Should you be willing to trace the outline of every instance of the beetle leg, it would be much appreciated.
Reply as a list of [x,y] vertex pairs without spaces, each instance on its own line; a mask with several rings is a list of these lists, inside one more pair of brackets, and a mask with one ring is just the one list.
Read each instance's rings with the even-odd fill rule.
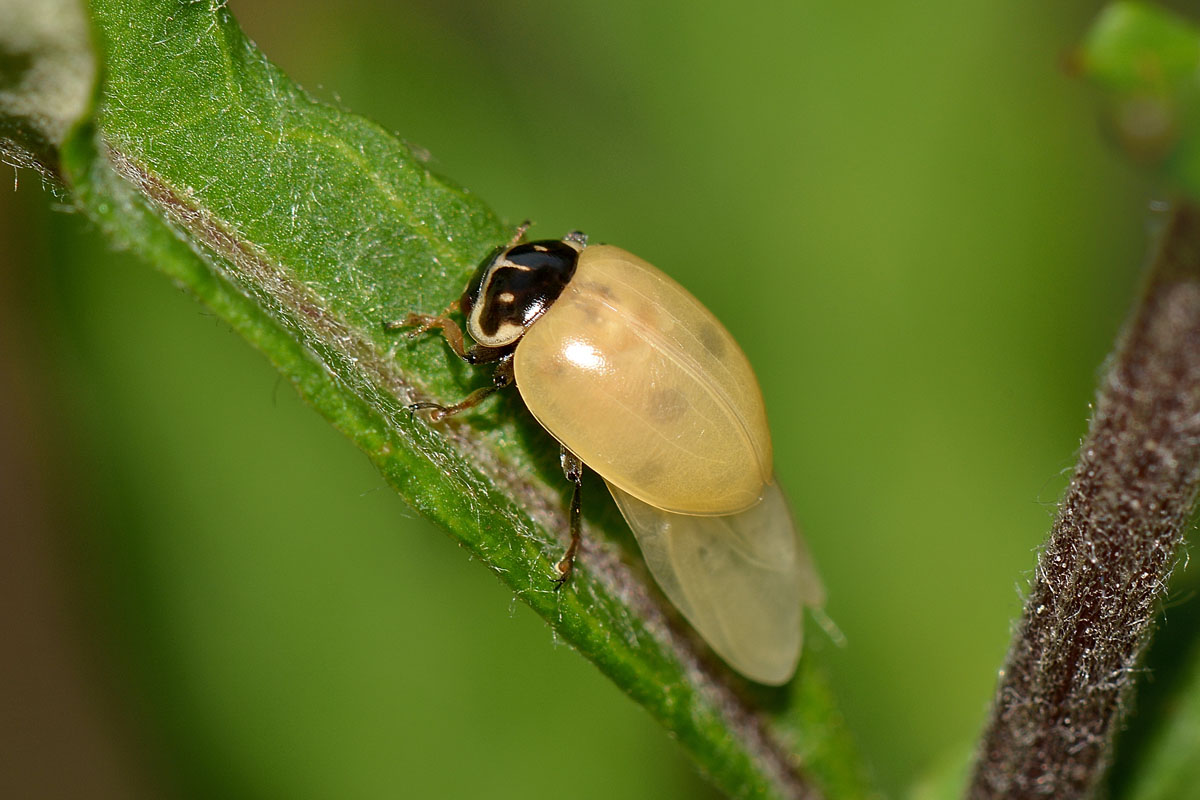
[[570,521],[571,541],[566,551],[554,568],[557,577],[553,578],[556,588],[561,588],[570,577],[581,539],[581,505],[582,481],[584,465],[582,461],[564,446],[560,446],[560,461],[565,477],[574,484],[570,509]]
[[441,330],[444,338],[456,355],[466,360],[467,351],[461,329],[455,321],[451,319],[448,315],[458,310],[460,301],[456,300],[438,315],[410,313],[402,319],[384,322],[384,329],[389,332],[408,327],[416,328],[408,334],[408,338],[414,338],[425,332],[435,329]]
[[[411,412],[422,410],[430,410],[430,421],[437,422],[471,408],[477,405],[492,394],[511,385],[515,382],[513,366],[513,354],[511,350],[503,355],[497,357],[498,361],[493,377],[493,385],[475,390],[463,400],[448,406],[430,402],[419,402],[410,404],[406,408]],[[468,355],[478,349],[473,347]],[[486,348],[491,351],[497,348]]]
[[441,331],[445,340],[455,355],[472,366],[497,361],[512,352],[512,347],[490,347],[482,345],[467,347],[461,327],[447,315],[457,310],[460,302],[456,301],[439,315],[411,313],[402,319],[383,323],[385,330],[392,331],[407,327],[416,327],[407,336],[413,338],[425,332],[436,329]]

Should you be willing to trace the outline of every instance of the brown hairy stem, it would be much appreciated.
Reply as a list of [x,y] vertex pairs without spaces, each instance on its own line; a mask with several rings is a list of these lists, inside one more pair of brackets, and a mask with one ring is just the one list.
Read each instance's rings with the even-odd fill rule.
[[1113,736],[1131,697],[1134,680],[1196,499],[1200,473],[1200,208],[1182,201],[1170,215],[1140,301],[1125,329],[1099,389],[1094,414],[1072,478],[1036,570],[1035,579],[1001,676],[989,725],[979,751],[969,794],[970,798],[1087,797],[1095,790],[1109,762]]

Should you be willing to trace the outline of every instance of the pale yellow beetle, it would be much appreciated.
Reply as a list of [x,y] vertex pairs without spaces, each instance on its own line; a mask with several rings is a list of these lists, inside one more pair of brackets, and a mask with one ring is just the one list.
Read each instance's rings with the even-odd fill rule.
[[[575,231],[562,239],[521,243],[525,225],[509,244],[493,251],[481,264],[462,297],[440,316],[413,314],[387,327],[418,326],[414,334],[439,327],[455,353],[471,364],[497,362],[493,384],[456,404],[415,403],[411,410],[429,409],[434,422],[473,406],[493,392],[514,384],[537,421],[560,442],[563,471],[574,484],[571,508],[571,544],[555,568],[559,585],[569,577],[579,542],[582,471],[585,464],[602,476],[636,537],[652,574],[666,595],[721,657],[750,679],[772,685],[785,683],[794,674],[802,641],[801,607],[823,605],[823,588],[773,475],[772,447],[762,395],[747,357],[717,318],[680,285],[643,259],[611,245],[588,246],[585,236]],[[467,348],[459,326],[447,314],[462,308],[474,346]]]

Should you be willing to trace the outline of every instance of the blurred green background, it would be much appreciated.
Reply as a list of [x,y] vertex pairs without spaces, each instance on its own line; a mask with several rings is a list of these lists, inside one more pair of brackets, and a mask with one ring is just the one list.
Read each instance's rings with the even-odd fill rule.
[[[431,154],[434,168],[477,192],[510,221],[533,217],[538,236],[579,228],[635,252],[674,274],[726,321],[757,367],[772,419],[778,467],[829,588],[829,613],[849,638],[843,650],[822,639],[844,710],[883,787],[894,795],[935,763],[969,749],[982,722],[1025,582],[1084,429],[1094,381],[1138,283],[1152,192],[1105,144],[1088,91],[1058,66],[1098,8],[1094,3],[964,2],[841,4],[552,3],[233,0],[228,5],[267,54],[314,94],[371,117]],[[0,190],[0,469],[7,528],[0,546],[0,630],[12,654],[0,669],[0,795],[56,797],[698,797],[709,791],[658,727],[436,529],[413,516],[359,454],[295,397],[261,357],[153,270],[111,247],[80,218],[54,213],[34,174],[20,173],[18,191]]]

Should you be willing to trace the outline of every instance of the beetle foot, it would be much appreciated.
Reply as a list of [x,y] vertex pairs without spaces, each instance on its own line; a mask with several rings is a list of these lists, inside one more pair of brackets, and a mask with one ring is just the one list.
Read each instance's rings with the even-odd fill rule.
[[405,408],[410,414],[415,415],[417,411],[429,410],[429,420],[435,423],[440,421],[448,415],[449,411],[446,407],[436,403],[428,402],[418,402],[409,404]]
[[412,327],[413,329],[406,334],[409,339],[414,339],[431,330],[442,327],[446,320],[444,315],[434,315],[414,313],[410,313],[403,319],[390,324],[388,330],[396,330],[402,328]]
[[420,323],[420,317],[425,316],[413,313],[409,313],[402,319],[384,321],[383,326],[386,331],[394,331]]
[[554,575],[551,579],[555,586],[556,591],[561,589],[569,580],[573,572],[574,557],[568,555],[559,560],[554,566]]

